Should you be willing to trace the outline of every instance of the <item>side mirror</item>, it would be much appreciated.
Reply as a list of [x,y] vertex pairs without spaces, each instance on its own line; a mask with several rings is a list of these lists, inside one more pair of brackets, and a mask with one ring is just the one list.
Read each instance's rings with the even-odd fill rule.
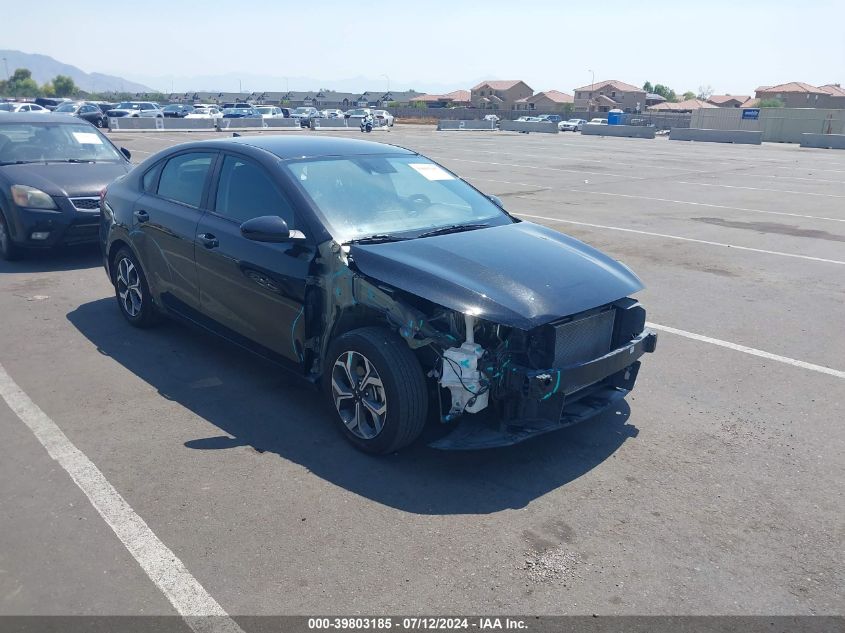
[[278,216],[260,216],[246,221],[240,227],[242,235],[248,239],[259,242],[278,243],[289,241],[291,238],[290,231],[285,220]]
[[125,156],[127,160],[131,160],[131,152],[127,149],[123,147],[120,148],[121,153]]
[[494,195],[489,195],[488,198],[501,209],[504,209],[504,204],[503,202],[498,196]]

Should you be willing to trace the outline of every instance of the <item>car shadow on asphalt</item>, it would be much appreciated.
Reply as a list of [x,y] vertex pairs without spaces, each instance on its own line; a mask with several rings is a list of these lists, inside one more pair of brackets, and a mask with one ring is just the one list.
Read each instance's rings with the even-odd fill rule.
[[71,246],[48,250],[27,250],[21,253],[20,259],[9,261],[0,260],[0,275],[7,273],[33,273],[78,270],[103,266],[103,259],[98,245],[85,244],[85,245]]
[[407,512],[430,515],[485,514],[523,506],[580,477],[611,457],[628,438],[637,437],[637,428],[627,422],[631,411],[623,400],[618,407],[590,421],[509,447],[482,451],[450,452],[433,449],[420,442],[393,455],[371,456],[353,449],[335,426],[334,412],[321,394],[304,381],[209,334],[171,321],[151,330],[135,330],[122,319],[114,299],[103,299],[84,304],[67,315],[68,320],[103,353],[155,388],[162,397],[175,401],[222,430],[222,434],[189,440],[183,444],[191,450],[224,450],[246,446],[264,454],[273,454],[306,467],[312,474],[361,496]]

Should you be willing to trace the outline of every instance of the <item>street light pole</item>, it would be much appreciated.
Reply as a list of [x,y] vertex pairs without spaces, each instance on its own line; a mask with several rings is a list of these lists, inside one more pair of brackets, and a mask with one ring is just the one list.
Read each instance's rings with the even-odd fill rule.
[[6,77],[7,82],[10,78],[10,74],[9,74],[7,58],[4,57],[2,60],[4,64],[6,76]]
[[382,74],[381,76],[386,78],[387,80],[387,94],[391,93],[390,92],[390,79],[389,75],[385,74]]
[[593,70],[589,70],[591,73],[591,85],[590,98],[588,102],[588,111],[592,113],[592,107],[591,107],[593,99],[593,95],[595,82],[594,78],[595,74]]

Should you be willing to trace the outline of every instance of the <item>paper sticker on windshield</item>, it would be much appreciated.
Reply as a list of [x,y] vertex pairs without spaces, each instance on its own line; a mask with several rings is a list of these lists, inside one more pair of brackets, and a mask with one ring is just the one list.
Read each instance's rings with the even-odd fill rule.
[[73,132],[72,134],[78,143],[83,144],[88,144],[101,145],[102,141],[96,133],[78,132]]
[[415,170],[429,181],[451,180],[455,177],[437,165],[428,163],[423,163],[421,164],[409,164],[409,166]]

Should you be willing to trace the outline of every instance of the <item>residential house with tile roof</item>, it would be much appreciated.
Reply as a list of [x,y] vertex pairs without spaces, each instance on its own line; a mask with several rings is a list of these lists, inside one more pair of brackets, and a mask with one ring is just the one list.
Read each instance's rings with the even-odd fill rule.
[[677,102],[665,102],[657,104],[648,108],[649,111],[666,112],[692,112],[693,110],[704,109],[718,108],[718,106],[701,99],[694,98]]
[[548,90],[517,100],[515,104],[517,110],[529,112],[548,113],[558,113],[567,112],[573,109],[574,105],[574,100],[573,96],[563,92],[555,90]]
[[533,89],[521,80],[491,80],[479,83],[471,89],[471,104],[477,108],[495,110],[516,110],[517,101],[534,95]]
[[626,112],[635,112],[644,110],[646,106],[646,91],[633,85],[617,80],[604,80],[575,89],[574,102],[576,111],[601,112],[607,112],[614,109],[620,109]]
[[755,91],[755,99],[762,100],[777,99],[783,103],[785,107],[796,108],[813,108],[826,107],[828,93],[822,89],[803,82],[790,82],[773,86],[760,86]]
[[715,106],[723,108],[739,108],[751,98],[747,95],[711,95],[706,101]]

